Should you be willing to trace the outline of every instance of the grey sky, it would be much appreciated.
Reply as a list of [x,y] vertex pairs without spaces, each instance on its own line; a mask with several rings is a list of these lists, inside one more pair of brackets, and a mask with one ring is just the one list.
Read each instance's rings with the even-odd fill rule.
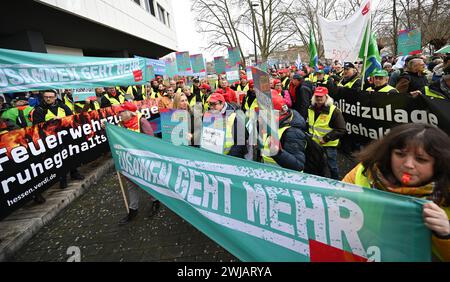
[[209,52],[205,51],[200,47],[206,47],[206,36],[204,37],[196,31],[194,16],[190,9],[191,5],[191,0],[172,0],[172,6],[174,13],[174,19],[177,36],[179,51],[189,51],[190,55],[202,53],[208,61],[212,60],[214,56],[223,55],[221,54],[212,54]]

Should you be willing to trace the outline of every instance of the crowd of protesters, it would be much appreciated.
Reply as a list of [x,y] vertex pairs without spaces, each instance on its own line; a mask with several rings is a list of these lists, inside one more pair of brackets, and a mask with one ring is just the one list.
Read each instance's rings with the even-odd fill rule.
[[[403,59],[383,58],[383,69],[375,71],[368,77],[362,76],[362,62],[343,62],[335,61],[328,65],[322,63],[315,69],[305,66],[299,69],[295,66],[269,69],[273,109],[277,111],[278,133],[276,138],[265,132],[257,147],[248,143],[250,132],[246,126],[244,132],[239,131],[239,124],[247,124],[253,112],[258,111],[259,107],[254,81],[248,78],[245,71],[240,71],[240,80],[230,84],[225,75],[219,74],[216,81],[212,83],[206,79],[195,78],[189,82],[186,77],[163,81],[163,77],[158,76],[146,85],[126,86],[112,86],[95,89],[96,97],[74,102],[72,89],[38,91],[0,95],[0,135],[11,130],[66,116],[113,106],[120,106],[121,126],[153,136],[148,123],[141,123],[141,117],[136,114],[136,109],[129,102],[156,98],[160,111],[173,109],[187,111],[191,119],[187,136],[190,145],[198,146],[200,132],[196,130],[198,122],[198,111],[204,119],[210,114],[221,115],[225,132],[224,154],[240,158],[244,158],[302,172],[313,158],[307,154],[308,137],[323,149],[329,171],[328,177],[339,180],[340,173],[337,160],[337,151],[340,145],[340,141],[346,134],[346,123],[342,112],[334,105],[333,94],[341,88],[350,88],[356,92],[385,93],[392,95],[423,95],[436,99],[450,99],[450,54],[445,56],[428,58],[419,55],[409,56]],[[440,228],[434,226],[429,228],[437,232],[439,240],[449,240],[448,213],[446,220],[441,208],[436,205],[430,208],[441,213],[439,219],[444,227]],[[130,189],[130,194],[134,195],[129,215],[122,222],[129,222],[135,217],[137,210],[135,193]],[[441,192],[438,205],[449,204],[449,191],[441,187]],[[373,175],[379,168],[364,157],[362,163]],[[441,158],[450,163],[449,147],[439,156],[432,156],[433,160]],[[408,142],[402,141],[407,143],[393,150],[397,157],[408,148]],[[70,172],[72,179],[83,179],[83,175],[73,168]],[[60,188],[68,187],[65,174],[60,180]],[[45,201],[40,195],[36,195],[34,200],[41,203]],[[361,173],[364,169],[355,168],[354,174]],[[408,185],[397,178],[402,187]],[[427,183],[435,179],[431,176],[426,179]],[[413,185],[425,184],[419,181]],[[432,191],[424,196],[434,195]],[[371,186],[365,182],[365,186]]]

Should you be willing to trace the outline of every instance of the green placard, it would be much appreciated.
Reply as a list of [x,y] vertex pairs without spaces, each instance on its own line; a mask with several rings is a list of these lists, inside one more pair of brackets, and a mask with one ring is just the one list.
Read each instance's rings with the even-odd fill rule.
[[410,55],[416,54],[421,52],[421,30],[419,29],[414,29],[410,30],[402,30],[399,32],[398,39],[398,55],[404,56],[409,54]]

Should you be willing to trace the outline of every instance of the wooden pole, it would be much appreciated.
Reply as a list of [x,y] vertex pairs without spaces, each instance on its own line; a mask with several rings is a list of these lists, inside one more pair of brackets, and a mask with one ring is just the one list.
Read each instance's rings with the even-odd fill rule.
[[117,171],[116,170],[119,181],[120,186],[123,198],[124,198],[125,206],[127,210],[127,213],[129,213],[129,208],[127,198],[125,193],[124,186],[122,181],[121,174]]

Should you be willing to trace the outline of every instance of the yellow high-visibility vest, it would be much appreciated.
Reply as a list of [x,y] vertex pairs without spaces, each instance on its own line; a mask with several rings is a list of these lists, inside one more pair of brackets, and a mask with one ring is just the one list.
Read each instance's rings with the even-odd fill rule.
[[322,146],[327,147],[337,147],[339,143],[339,139],[332,141],[330,141],[324,144],[320,144],[320,138],[322,138],[326,135],[333,130],[329,125],[333,113],[336,109],[336,106],[332,105],[328,114],[321,113],[317,119],[318,120],[314,120],[315,113],[313,109],[308,109],[308,115],[309,131],[313,136],[314,141]]
[[[270,141],[270,137],[268,136],[266,136],[264,143],[264,147],[263,152],[266,152],[262,154],[263,162],[266,164],[274,165],[275,166],[279,166],[278,164],[272,157],[266,156],[266,153],[270,152],[269,141]],[[278,133],[279,140],[281,140],[282,136],[286,130],[290,128],[292,126],[285,126],[287,127],[279,128]]]

